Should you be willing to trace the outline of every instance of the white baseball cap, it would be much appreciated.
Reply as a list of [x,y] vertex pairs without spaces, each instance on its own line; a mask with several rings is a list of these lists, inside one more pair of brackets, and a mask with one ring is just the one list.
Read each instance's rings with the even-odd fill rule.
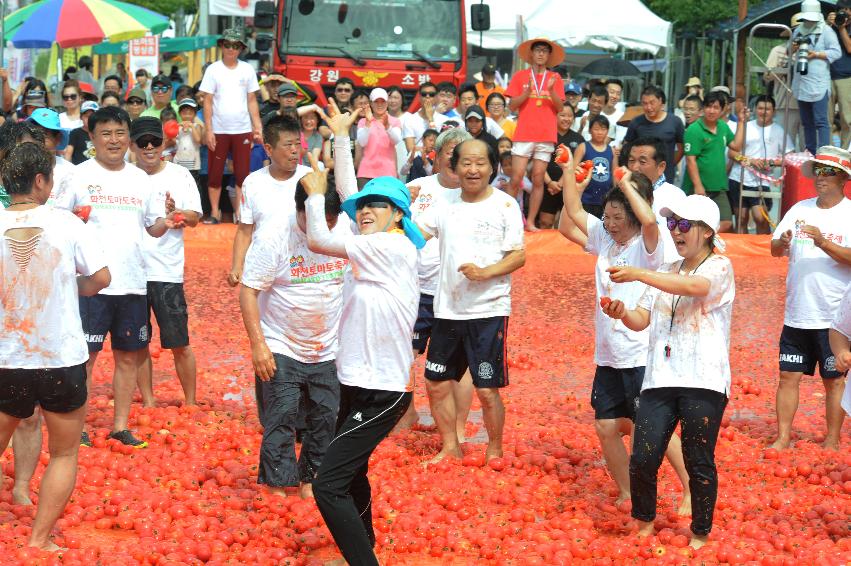
[[375,102],[377,100],[381,100],[388,101],[388,94],[386,90],[382,88],[374,88],[370,93],[369,97],[371,102]]
[[718,235],[718,231],[720,224],[720,212],[716,203],[707,196],[693,194],[683,198],[678,199],[670,205],[661,209],[660,214],[665,217],[671,217],[675,215],[690,221],[701,221],[712,229],[715,233],[712,244],[722,252],[726,249],[726,244]]

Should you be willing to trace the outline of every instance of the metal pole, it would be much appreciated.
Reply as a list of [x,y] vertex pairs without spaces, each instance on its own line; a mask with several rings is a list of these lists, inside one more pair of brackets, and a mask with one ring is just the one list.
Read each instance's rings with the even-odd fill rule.
[[[666,65],[665,68],[663,81],[665,86],[665,92],[671,93],[672,77],[672,72],[671,68],[672,62],[672,57],[671,57],[673,41],[674,41],[673,34],[673,24],[670,24],[667,36],[667,44],[665,50]],[[656,77],[655,75],[656,65],[655,61],[659,58],[657,54],[654,58],[654,81]]]
[[[6,68],[4,59],[5,53],[5,42],[6,44],[5,31],[6,1],[0,0],[0,67]],[[5,101],[2,94],[3,90],[3,81],[0,77],[0,109],[5,110]]]
[[[747,38],[747,32],[743,26],[737,33],[737,49],[735,53],[736,71],[734,75],[735,85],[733,92],[734,96],[738,97],[745,93],[745,78],[749,72],[749,69],[745,69],[745,65],[746,53],[745,48],[748,43]],[[748,5],[747,0],[738,0],[738,18],[739,22],[743,22],[747,19]],[[744,103],[747,104],[747,99]]]

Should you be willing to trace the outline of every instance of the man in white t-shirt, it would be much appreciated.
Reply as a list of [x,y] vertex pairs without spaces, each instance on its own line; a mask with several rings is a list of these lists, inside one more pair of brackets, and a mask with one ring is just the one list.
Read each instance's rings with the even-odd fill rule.
[[[831,349],[835,357],[836,369],[846,375],[851,368],[851,284],[848,285],[829,331],[829,338]],[[841,404],[844,411],[851,416],[851,382],[846,382]]]
[[408,153],[412,152],[414,148],[421,145],[423,133],[428,129],[434,129],[439,131],[440,127],[448,118],[435,110],[435,99],[438,94],[437,88],[431,81],[421,85],[419,90],[421,107],[416,112],[402,114],[402,134]]
[[[96,154],[94,159],[87,160],[75,169],[69,190],[75,191],[84,186],[89,191],[92,209],[89,221],[104,248],[112,278],[111,284],[95,296],[80,298],[80,313],[90,355],[87,365],[87,386],[91,388],[92,372],[106,335],[110,334],[115,368],[113,378],[114,414],[112,431],[109,436],[127,445],[139,448],[146,447],[146,443],[134,437],[127,427],[132,396],[149,338],[147,323],[147,283],[143,254],[144,233],[159,239],[171,228],[180,227],[183,223],[174,221],[173,202],[169,199],[164,210],[151,196],[148,175],[124,161],[129,145],[130,118],[127,112],[117,107],[105,107],[93,113],[89,120]],[[91,446],[88,436],[84,431],[81,444]]]
[[823,444],[825,448],[838,449],[840,431],[844,416],[841,406],[844,374],[837,370],[835,358],[830,348],[828,332],[851,276],[851,201],[844,196],[844,187],[851,174],[851,155],[848,151],[830,146],[821,146],[814,158],[802,165],[802,173],[813,180],[818,197],[800,201],[789,210],[777,226],[771,242],[772,257],[789,256],[784,324],[780,340],[779,380],[776,401],[778,436],[772,447],[783,450],[791,445],[793,419],[798,406],[799,384],[802,374],[813,375],[817,363],[825,390],[827,433]]
[[205,222],[216,224],[222,219],[219,205],[224,167],[229,154],[232,160],[237,194],[237,202],[241,202],[241,191],[243,182],[249,173],[251,142],[262,143],[261,121],[256,93],[260,90],[253,67],[237,57],[246,46],[241,30],[226,29],[217,44],[222,51],[222,58],[209,66],[204,74],[199,90],[204,93],[203,108],[206,142],[209,150],[208,169],[208,189],[211,206],[210,216]]
[[664,244],[664,263],[669,263],[682,259],[677,252],[671,233],[667,228],[667,219],[661,215],[661,210],[686,196],[683,191],[666,180],[665,172],[667,165],[665,158],[666,145],[658,138],[638,138],[630,145],[627,164],[630,171],[643,173],[653,184],[653,198],[652,209],[656,216],[660,231],[660,236]]
[[457,410],[454,402],[452,381],[460,381],[468,367],[482,407],[483,418],[489,437],[486,460],[502,456],[502,438],[505,410],[498,388],[508,386],[508,369],[505,357],[509,314],[511,310],[511,274],[525,264],[522,215],[515,198],[489,185],[498,165],[496,154],[489,145],[478,140],[468,140],[456,146],[450,165],[461,182],[461,190],[449,192],[419,217],[418,224],[427,236],[438,237],[440,246],[440,270],[434,305],[435,321],[427,354],[425,377],[433,416],[442,438],[442,449],[434,460],[462,456],[456,430]]
[[234,239],[232,265],[227,282],[232,286],[238,285],[240,280],[246,253],[257,232],[268,226],[277,226],[286,221],[294,211],[294,198],[297,182],[312,169],[300,164],[301,158],[300,126],[297,120],[289,116],[276,116],[267,121],[263,129],[264,147],[270,159],[270,165],[252,173],[245,179],[240,206],[241,221]]
[[[417,179],[407,184],[414,199],[411,206],[412,218],[414,222],[448,191],[459,190],[460,181],[451,168],[450,161],[455,147],[462,142],[473,138],[464,128],[453,128],[440,134],[435,143],[435,169],[439,172],[430,176]],[[418,272],[420,291],[420,297],[417,320],[414,327],[412,346],[415,357],[425,353],[434,323],[434,296],[437,289],[440,267],[440,248],[436,239],[430,239],[418,253]],[[463,442],[466,421],[472,400],[472,382],[467,371],[464,378],[455,386],[454,394],[457,411],[457,432],[459,441]],[[419,417],[412,402],[398,426],[400,428],[408,428],[416,424]]]
[[[161,347],[172,351],[177,375],[183,389],[186,405],[196,405],[196,359],[189,344],[188,313],[184,289],[184,238],[182,229],[169,230],[162,238],[145,237],[143,253],[147,279],[148,319],[148,335],[152,335],[151,310],[155,316],[159,330]],[[164,137],[161,120],[151,117],[141,117],[132,122],[130,133],[131,149],[136,158],[136,165],[149,176],[149,186],[155,206],[164,209],[166,198],[173,198],[178,219],[187,227],[196,227],[203,213],[197,187],[192,176],[186,168],[161,159]],[[148,348],[138,379],[143,405],[147,407],[156,407],[153,388],[151,355]]]
[[[770,175],[773,168],[782,165],[784,153],[792,150],[792,143],[780,124],[774,122],[775,101],[772,96],[764,94],[757,97],[755,106],[756,118],[747,123],[744,152],[740,152],[730,149],[727,154],[734,160],[728,176],[729,182],[728,198],[737,220],[737,230],[741,233],[746,233],[750,215],[754,221],[757,234],[770,234],[770,226],[768,214],[772,207],[772,200],[755,197],[741,197],[742,206],[739,211],[740,183],[746,191],[770,191],[769,183],[756,175],[752,169],[760,170],[764,175]],[[746,165],[743,172],[742,161]]]

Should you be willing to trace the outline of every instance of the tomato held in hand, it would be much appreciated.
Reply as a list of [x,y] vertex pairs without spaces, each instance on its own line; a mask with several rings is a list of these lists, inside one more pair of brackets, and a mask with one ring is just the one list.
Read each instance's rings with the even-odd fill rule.
[[575,179],[577,183],[581,183],[585,180],[587,176],[587,172],[584,170],[578,170],[575,175]]
[[624,176],[626,172],[625,168],[620,167],[616,168],[613,172],[616,182],[620,182]]
[[176,223],[181,223],[185,221],[185,217],[183,213],[177,212],[175,212],[173,216],[173,221]]
[[166,136],[170,139],[176,138],[180,131],[180,127],[176,120],[167,120],[163,125],[163,131]]
[[564,164],[568,162],[570,157],[570,153],[568,148],[563,144],[559,144],[556,150],[556,156],[555,161],[559,164]]
[[601,297],[600,300],[600,305],[602,309],[606,309],[612,303],[612,299],[608,297]]
[[589,160],[584,160],[580,165],[580,167],[586,171],[590,171],[593,167],[594,166],[593,161]]
[[90,205],[85,205],[83,206],[79,206],[73,209],[73,213],[83,220],[84,222],[88,221],[92,208]]

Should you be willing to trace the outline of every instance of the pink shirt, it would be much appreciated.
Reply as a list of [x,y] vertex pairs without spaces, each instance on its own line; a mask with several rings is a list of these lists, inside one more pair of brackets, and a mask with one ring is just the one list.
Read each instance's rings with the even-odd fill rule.
[[357,172],[357,177],[372,178],[383,176],[398,177],[395,145],[402,140],[401,127],[401,121],[397,118],[388,115],[389,127],[386,129],[380,120],[375,120],[367,127],[366,119],[361,119],[358,124],[358,142],[363,148],[363,157]]

